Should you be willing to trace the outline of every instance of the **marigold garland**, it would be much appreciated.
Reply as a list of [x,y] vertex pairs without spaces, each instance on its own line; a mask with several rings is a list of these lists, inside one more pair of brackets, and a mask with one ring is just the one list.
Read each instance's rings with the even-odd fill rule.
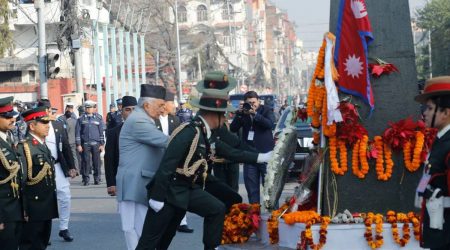
[[424,134],[420,131],[416,131],[415,136],[415,145],[413,151],[413,157],[411,160],[411,145],[412,145],[411,141],[407,141],[404,145],[403,149],[404,157],[404,161],[405,165],[408,170],[408,171],[413,172],[417,170],[420,166],[422,162],[421,155],[424,146],[425,138]]
[[319,232],[320,236],[319,238],[319,242],[316,244],[314,243],[311,226],[315,222],[314,220],[306,222],[305,231],[301,232],[300,242],[297,245],[297,250],[301,250],[306,249],[306,245],[309,245],[310,249],[317,250],[321,250],[326,243],[327,239],[327,232],[328,234],[327,228],[331,220],[329,216],[319,217],[321,224]]
[[418,241],[420,240],[420,220],[418,216],[413,212],[409,212],[407,215],[409,219],[409,220],[413,225],[413,231],[415,239]]
[[[347,163],[347,151],[346,146],[344,141],[338,140],[335,136],[329,138],[330,155],[331,169],[336,175],[344,175],[347,170],[348,170]],[[339,147],[340,155],[340,162],[338,162],[337,157],[337,151]]]
[[278,243],[279,239],[278,229],[279,223],[278,218],[281,214],[284,211],[289,208],[289,205],[286,203],[280,208],[276,210],[272,211],[271,215],[268,220],[267,223],[267,229],[269,237],[270,242],[271,244],[275,244]]
[[[362,179],[366,177],[365,176],[369,171],[369,165],[367,160],[367,156],[368,136],[364,134],[363,138],[356,143],[355,144],[353,148],[352,163],[352,168],[353,174],[355,174],[358,178]],[[360,170],[359,165],[361,165],[361,169]]]
[[[403,247],[407,244],[410,239],[410,236],[409,219],[407,215],[403,213],[397,213],[397,214],[393,211],[388,211],[387,216],[387,220],[391,225],[393,238],[396,243]],[[401,239],[399,236],[397,221],[403,223],[403,227],[402,229],[403,233],[403,237]]]
[[[382,232],[383,234],[383,216],[380,214],[376,214],[376,215],[371,212],[369,213],[368,213],[364,223],[365,223],[366,229],[364,236],[369,246],[373,249],[379,248],[384,244],[383,237]],[[375,223],[376,234],[375,235],[375,239],[374,239],[372,231],[372,224]]]
[[286,214],[282,216],[286,224],[291,225],[297,223],[306,223],[310,221],[314,221],[315,222],[320,220],[320,216],[317,212],[310,210],[306,210],[308,211],[297,211]]
[[[383,142],[383,140],[381,136],[376,136],[375,135],[374,140],[375,147],[377,151],[376,167],[377,179],[379,180],[386,181],[391,178],[393,166],[394,164],[392,160],[392,152],[388,145],[387,144]],[[386,169],[384,169],[384,162],[386,162]],[[384,155],[384,160],[383,158]]]
[[259,226],[260,216],[260,204],[250,204],[240,203],[233,205],[229,213],[225,216],[224,227],[222,235],[222,244],[238,243],[242,243],[246,242],[253,233],[256,232]]

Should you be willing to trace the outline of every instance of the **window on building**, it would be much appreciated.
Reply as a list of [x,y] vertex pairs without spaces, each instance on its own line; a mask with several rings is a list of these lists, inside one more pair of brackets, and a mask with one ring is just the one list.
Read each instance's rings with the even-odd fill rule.
[[223,42],[224,46],[230,47],[234,46],[235,42],[234,44],[234,38],[235,40],[234,36],[230,35],[229,31],[228,30],[223,33]]
[[181,6],[179,7],[178,8],[178,22],[182,23],[187,22],[187,10],[185,6]]
[[208,20],[208,16],[207,9],[205,5],[199,5],[197,8],[197,21],[201,22],[202,21],[206,21]]
[[[230,3],[227,8],[227,6],[226,2],[222,7],[222,19],[224,20],[228,20],[233,18],[233,7]],[[229,14],[230,12],[230,16]]]

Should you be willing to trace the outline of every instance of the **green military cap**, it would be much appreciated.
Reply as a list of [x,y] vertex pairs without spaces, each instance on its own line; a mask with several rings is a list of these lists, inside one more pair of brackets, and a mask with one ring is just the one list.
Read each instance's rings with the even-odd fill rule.
[[44,106],[40,106],[42,107],[39,107],[27,110],[22,114],[22,118],[23,117],[25,122],[32,121],[32,120],[41,121],[50,121],[52,120],[48,114],[46,110],[47,108]]
[[191,105],[200,109],[219,112],[232,112],[236,111],[236,109],[228,103],[229,97],[227,92],[225,91],[220,91],[216,90],[212,91],[208,90],[205,90],[200,98],[193,98],[190,102]]
[[7,118],[11,118],[19,114],[17,113],[19,112],[14,111],[12,103],[14,98],[13,96],[8,96],[10,97],[0,98],[0,116]]
[[220,71],[207,72],[203,80],[199,81],[196,86],[197,91],[201,93],[206,89],[214,89],[223,91],[228,92],[232,90],[232,89],[236,87],[237,83],[235,79]]

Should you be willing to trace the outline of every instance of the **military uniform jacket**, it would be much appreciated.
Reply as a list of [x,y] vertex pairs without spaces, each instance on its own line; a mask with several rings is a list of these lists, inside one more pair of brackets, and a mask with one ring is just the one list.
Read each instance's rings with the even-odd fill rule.
[[[8,222],[21,221],[23,220],[22,195],[21,191],[22,185],[22,173],[19,165],[19,169],[16,176],[12,179],[3,184],[0,184],[0,223]],[[2,152],[9,164],[16,162],[20,164],[20,161],[15,151],[10,144],[6,142],[2,139],[0,139],[0,145]],[[0,162],[0,182],[5,180],[10,174],[1,161]],[[13,189],[11,183],[18,184],[17,188]]]
[[72,154],[68,138],[67,132],[62,123],[57,121],[52,121],[52,125],[55,133],[57,152],[58,157],[54,160],[59,163],[60,163],[62,169],[65,176],[69,178],[69,170],[71,169],[75,169],[74,160],[73,154]]
[[[433,176],[429,183],[432,189],[440,188],[444,196],[449,196],[447,178],[448,171],[450,171],[450,158],[448,157],[450,153],[450,130],[440,138],[436,138],[433,144],[428,161],[431,167],[429,174]],[[429,229],[429,216],[425,206],[422,211],[422,220],[423,224],[421,246],[425,248],[438,248],[450,244],[450,208],[444,208],[444,218],[445,222],[442,230]],[[427,189],[423,195],[427,199],[432,196],[432,191]]]
[[[149,197],[154,200],[167,202],[175,206],[186,210],[189,202],[190,190],[200,188],[204,186],[202,175],[206,169],[201,168],[197,171],[195,176],[187,177],[177,173],[177,168],[182,169],[195,136],[199,135],[198,143],[190,163],[191,164],[201,159],[205,159],[211,164],[211,160],[216,154],[227,159],[233,159],[238,162],[249,161],[256,162],[258,153],[244,151],[234,148],[220,140],[216,140],[213,135],[208,141],[206,134],[206,130],[202,121],[197,117],[192,121],[173,137],[161,161],[159,168],[152,181],[147,187],[149,191]],[[213,181],[214,177],[208,175],[205,182]]]
[[[45,144],[42,144],[32,136],[28,135],[27,140],[19,144],[19,149],[23,154],[25,168],[24,169],[24,179],[27,181],[24,187],[25,211],[28,216],[30,221],[41,221],[50,220],[58,217],[56,191],[55,172],[53,160],[50,151]],[[38,182],[32,185],[30,177],[35,178],[48,163],[50,171],[46,171],[45,177],[44,177]],[[25,144],[29,145],[30,155],[27,155],[25,149]]]

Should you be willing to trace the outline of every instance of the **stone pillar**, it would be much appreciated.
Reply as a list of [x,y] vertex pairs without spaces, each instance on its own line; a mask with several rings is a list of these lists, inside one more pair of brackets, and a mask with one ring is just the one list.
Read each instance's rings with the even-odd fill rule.
[[[362,106],[359,110],[365,126],[369,132],[370,140],[376,135],[380,135],[388,125],[389,120],[393,122],[411,116],[416,120],[419,116],[419,105],[412,99],[418,92],[417,77],[409,8],[408,0],[379,0],[375,1],[366,1],[368,13],[372,26],[374,41],[369,47],[369,58],[378,57],[397,66],[400,72],[389,75],[384,75],[377,79],[371,78],[371,82],[375,99],[375,111],[369,116],[369,108],[355,97],[352,101]],[[389,210],[394,210],[400,212],[414,211],[414,192],[421,175],[421,169],[413,173],[409,172],[404,166],[402,153],[393,154],[394,165],[392,177],[387,182],[376,180],[375,161],[370,161],[370,170],[365,179],[359,180],[351,171],[351,154],[349,149],[348,161],[349,165],[347,173],[343,176],[336,176],[337,189],[334,193],[332,184],[333,176],[329,164],[325,164],[324,170],[325,174],[324,179],[323,208],[324,214],[331,214],[333,210],[333,202],[338,201],[336,212],[343,212],[344,209],[348,209],[352,212],[367,212],[371,211],[384,213]],[[331,1],[330,31],[336,33],[339,1]]]

